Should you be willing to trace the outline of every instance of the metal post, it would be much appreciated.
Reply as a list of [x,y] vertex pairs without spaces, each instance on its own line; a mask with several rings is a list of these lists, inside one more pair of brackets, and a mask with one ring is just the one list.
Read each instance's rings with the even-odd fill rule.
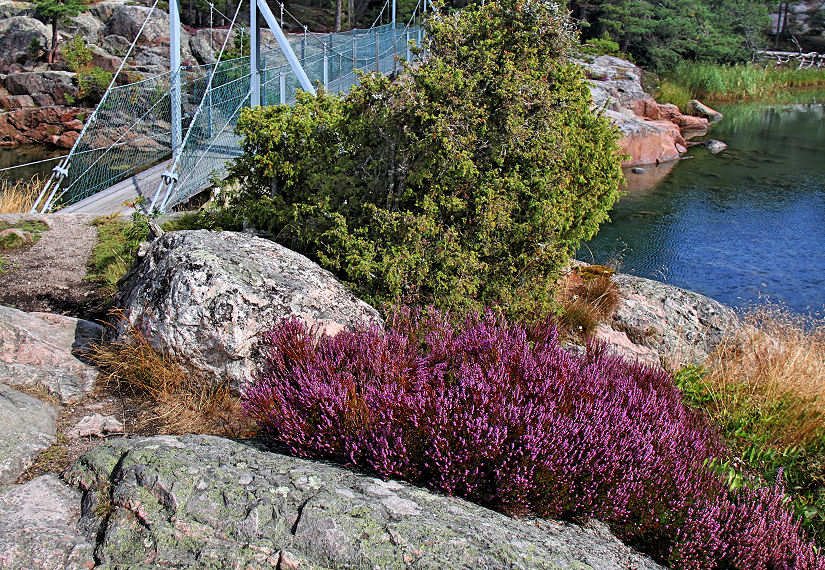
[[352,67],[354,71],[357,67],[357,46],[355,30],[354,28],[352,31]]
[[392,0],[392,6],[391,15],[392,23],[393,45],[393,72],[395,73],[397,66],[397,44],[396,21],[396,0]]
[[379,69],[379,57],[380,53],[379,52],[380,46],[379,37],[377,29],[374,32],[375,54],[375,70],[377,74],[380,70]]
[[177,157],[182,143],[181,82],[180,74],[181,60],[181,48],[180,43],[181,29],[178,0],[169,0],[170,40],[170,84],[171,128],[171,147],[173,158]]
[[266,85],[266,81],[262,80],[267,76],[264,75],[267,69],[266,62],[266,57],[261,57],[259,61],[261,72],[262,81],[261,82],[261,97],[262,105],[270,105],[269,100],[268,89]]
[[304,25],[304,31],[302,39],[301,51],[302,55],[301,56],[301,60],[304,60],[306,56],[306,52],[307,34],[308,29],[306,25]]
[[261,106],[261,80],[260,57],[260,29],[257,16],[258,15],[257,0],[250,0],[250,102],[251,107]]
[[410,37],[410,33],[408,29],[405,33],[406,58],[407,62],[411,61]]
[[280,23],[281,27],[283,27],[284,11],[284,6],[283,2],[284,1],[280,2]]
[[286,75],[282,70],[280,73],[280,97],[279,104],[286,104]]
[[324,41],[323,46],[323,86],[325,91],[328,91],[329,75],[328,71],[329,69],[329,64],[326,44]]
[[257,0],[258,7],[262,16],[275,36],[280,47],[291,67],[297,77],[302,89],[314,95],[315,91],[313,86],[301,64],[298,60],[281,27],[278,23],[274,15],[265,0]]

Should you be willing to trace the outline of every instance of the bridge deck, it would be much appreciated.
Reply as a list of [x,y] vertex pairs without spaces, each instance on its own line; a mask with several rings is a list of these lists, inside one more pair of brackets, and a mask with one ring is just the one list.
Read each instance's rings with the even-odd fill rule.
[[166,161],[115,184],[109,188],[59,210],[63,213],[79,213],[110,214],[114,213],[129,214],[135,211],[134,207],[125,206],[125,202],[133,202],[139,197],[144,196],[151,200],[161,181],[161,174],[170,167],[170,161]]

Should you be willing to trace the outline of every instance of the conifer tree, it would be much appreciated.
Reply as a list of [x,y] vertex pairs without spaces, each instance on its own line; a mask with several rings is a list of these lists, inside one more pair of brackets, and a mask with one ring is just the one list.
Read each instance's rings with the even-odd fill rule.
[[76,16],[87,7],[83,0],[35,0],[33,2],[36,12],[42,16],[51,20],[52,28],[52,38],[50,50],[48,52],[48,62],[52,64],[57,49],[58,39],[58,22],[64,22],[70,18]]

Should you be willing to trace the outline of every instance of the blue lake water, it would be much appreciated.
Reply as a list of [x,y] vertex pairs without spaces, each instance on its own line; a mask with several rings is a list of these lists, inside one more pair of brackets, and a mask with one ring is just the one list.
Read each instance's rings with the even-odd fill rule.
[[[704,138],[720,139],[730,145],[722,154],[712,155],[701,146],[688,149],[692,159],[650,168],[642,175],[627,172],[629,190],[611,212],[612,222],[603,226],[596,237],[579,250],[579,259],[600,263],[619,258],[622,272],[656,279],[702,293],[729,305],[741,307],[767,302],[779,302],[798,312],[818,314],[825,312],[825,91],[794,93],[786,103],[722,105],[716,107],[726,115]],[[651,179],[668,173],[655,185]]]

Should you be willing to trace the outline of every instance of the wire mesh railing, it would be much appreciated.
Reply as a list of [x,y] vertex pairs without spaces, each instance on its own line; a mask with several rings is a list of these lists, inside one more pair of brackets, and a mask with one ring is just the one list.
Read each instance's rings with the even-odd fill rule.
[[[389,73],[396,69],[399,60],[412,56],[406,39],[417,40],[418,28],[389,24],[371,29],[321,35],[314,34],[292,39],[290,43],[308,77],[314,83],[333,93],[347,92],[359,80],[356,70],[375,71]],[[244,70],[239,78],[226,82],[214,81],[203,111],[198,115],[179,157],[175,188],[168,198],[160,204],[161,209],[167,209],[185,200],[208,184],[211,179],[225,171],[227,161],[239,157],[241,150],[235,128],[241,109],[250,105],[249,87],[250,81],[249,62],[247,60],[232,73]],[[300,85],[297,77],[278,49],[261,55],[261,105],[293,104]]]
[[[170,158],[173,141],[173,107],[179,106],[184,139],[170,170],[172,179],[157,207],[167,209],[193,195],[226,169],[226,162],[241,155],[241,150],[235,128],[241,109],[250,105],[251,74],[249,57],[244,57],[206,65],[185,67],[180,70],[180,101],[173,100],[173,78],[170,72],[130,84],[110,87],[66,161],[59,192],[47,201],[49,207],[62,207],[81,201]],[[390,24],[330,34],[306,33],[290,37],[289,43],[311,82],[332,93],[346,93],[358,80],[357,70],[391,73],[402,60],[411,58],[410,42],[421,42],[421,28],[410,24]],[[298,78],[281,50],[275,48],[261,50],[261,105],[292,104],[300,87]],[[141,195],[151,199],[167,181],[158,186],[157,179],[134,183],[147,186],[134,188]]]

